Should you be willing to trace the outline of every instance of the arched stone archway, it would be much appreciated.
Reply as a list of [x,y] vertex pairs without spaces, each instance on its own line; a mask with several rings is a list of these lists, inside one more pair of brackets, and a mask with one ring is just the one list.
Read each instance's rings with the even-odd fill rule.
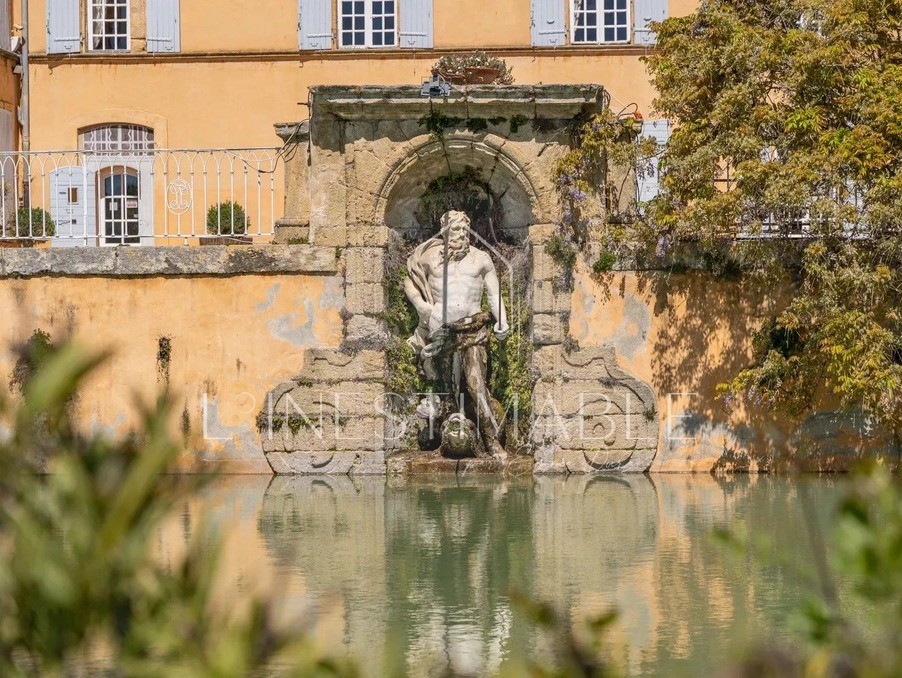
[[381,184],[374,219],[382,218],[386,226],[403,233],[414,231],[423,224],[417,224],[416,212],[423,194],[430,182],[447,175],[473,170],[477,173],[498,205],[502,220],[497,226],[519,243],[524,239],[531,225],[545,223],[544,212],[538,193],[525,168],[499,146],[488,140],[452,138],[445,140],[430,140],[415,149],[387,173]]

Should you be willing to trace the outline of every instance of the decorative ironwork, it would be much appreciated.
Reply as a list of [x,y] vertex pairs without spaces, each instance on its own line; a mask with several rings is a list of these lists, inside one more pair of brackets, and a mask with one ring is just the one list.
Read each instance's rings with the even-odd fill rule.
[[[118,244],[151,245],[191,245],[206,236],[239,232],[245,239],[267,241],[273,237],[285,171],[277,148],[214,149],[153,149],[151,135],[134,126],[106,126],[83,132],[83,145],[95,150],[48,152],[12,152],[0,154],[0,241],[47,241],[53,246],[93,246],[111,244],[110,227]],[[210,211],[219,207],[215,227],[210,227]],[[128,229],[119,231],[117,224],[129,222]]]
[[184,178],[177,178],[170,182],[167,189],[167,193],[170,197],[167,201],[167,206],[170,212],[180,215],[187,213],[191,208],[193,196],[190,184]]

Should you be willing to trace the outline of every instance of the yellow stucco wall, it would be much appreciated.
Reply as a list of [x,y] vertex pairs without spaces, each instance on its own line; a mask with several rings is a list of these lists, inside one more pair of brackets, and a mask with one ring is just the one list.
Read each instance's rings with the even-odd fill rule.
[[793,450],[812,457],[797,455],[792,464],[821,470],[849,468],[848,458],[867,452],[885,456],[889,451],[888,442],[865,431],[834,410],[836,403],[827,395],[815,398],[818,410],[798,420],[771,411],[766,407],[733,400],[728,404],[717,388],[753,363],[753,337],[762,324],[779,312],[788,299],[789,285],[784,297],[751,282],[717,278],[703,271],[678,274],[660,271],[615,273],[598,279],[583,270],[576,277],[569,331],[582,347],[613,345],[619,365],[651,386],[657,396],[660,427],[659,448],[650,471],[663,472],[701,472],[782,468],[782,455]]
[[[183,52],[297,51],[298,1],[292,0],[182,0],[181,5],[181,46]],[[529,47],[531,40],[531,0],[434,0],[433,10],[434,44],[437,49],[458,48]],[[47,0],[29,0],[29,8],[32,25],[30,40],[32,52],[41,53],[46,52],[47,36],[45,29]],[[146,0],[131,0],[132,52],[144,52]],[[669,0],[670,16],[689,14],[698,4],[697,0]],[[13,6],[14,22],[21,23],[21,8],[16,1]],[[569,25],[569,0],[560,0],[564,6],[565,22]],[[84,25],[87,0],[81,0],[81,18]],[[404,0],[398,0],[398,19],[404,11]],[[338,27],[337,13],[333,10],[333,27]]]
[[[507,60],[518,83],[600,83],[614,96],[613,107],[633,103],[649,118],[653,96],[641,58],[647,49],[634,45],[572,46],[561,48],[532,48],[530,42],[530,4],[528,0],[434,0],[434,50],[330,50],[304,53],[297,49],[297,0],[233,0],[227,3],[203,0],[181,3],[181,53],[149,56],[144,50],[143,0],[133,0],[132,53],[126,54],[46,55],[46,0],[31,0],[32,104],[33,149],[74,149],[79,127],[106,122],[153,123],[157,147],[231,147],[278,144],[271,124],[308,118],[307,88],[322,84],[417,84],[428,76],[432,65],[441,54],[453,50],[490,49]],[[672,14],[686,13],[694,4],[692,0],[672,0]]]
[[[78,129],[92,124],[123,122],[154,126],[157,147],[182,148],[276,146],[280,143],[273,130],[273,123],[306,119],[309,115],[307,107],[308,89],[315,85],[381,84],[386,85],[417,84],[427,77],[436,56],[424,52],[417,55],[386,55],[379,59],[353,60],[334,55],[307,61],[254,60],[219,62],[133,63],[122,65],[79,62],[63,63],[51,69],[37,66],[33,69],[32,120],[34,149],[76,149]],[[534,59],[531,55],[506,57],[518,83],[601,83],[623,104],[635,102],[648,118],[654,93],[646,78],[640,52],[634,50],[620,54],[590,57],[550,53]]]
[[78,398],[76,410],[80,422],[119,434],[129,429],[135,422],[135,395],[149,403],[165,384],[165,366],[158,361],[159,337],[170,337],[169,386],[177,406],[173,426],[179,430],[185,412],[190,423],[191,441],[184,465],[186,470],[199,460],[221,461],[230,472],[269,472],[254,427],[256,413],[264,409],[266,391],[303,368],[305,348],[338,346],[342,324],[339,313],[344,297],[338,277],[244,275],[228,278],[40,278],[0,281],[0,317],[7,319],[0,330],[0,378],[5,389],[9,382],[15,360],[11,347],[26,340],[36,330],[43,330],[57,340],[68,337],[92,348],[113,350],[113,357],[96,373]]

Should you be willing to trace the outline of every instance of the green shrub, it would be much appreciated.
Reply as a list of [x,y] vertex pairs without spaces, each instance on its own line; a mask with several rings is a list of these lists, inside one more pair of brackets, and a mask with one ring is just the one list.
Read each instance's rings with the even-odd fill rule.
[[208,234],[215,235],[244,235],[250,226],[250,222],[243,207],[235,202],[225,201],[211,206],[207,213],[206,226]]
[[39,207],[19,207],[14,214],[9,214],[8,221],[3,230],[3,237],[37,238],[52,237],[56,234],[55,222],[47,211]]
[[612,271],[617,262],[617,256],[613,253],[609,251],[602,251],[596,260],[593,264],[593,274],[600,275]]

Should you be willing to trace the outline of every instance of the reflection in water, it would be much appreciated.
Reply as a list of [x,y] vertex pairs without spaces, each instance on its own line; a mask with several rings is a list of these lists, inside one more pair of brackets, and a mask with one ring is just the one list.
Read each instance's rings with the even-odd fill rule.
[[[274,477],[227,477],[185,510],[176,533],[184,532],[202,516],[220,526],[227,536],[226,576],[240,585],[224,588],[224,595],[240,595],[258,581],[276,586],[290,613],[315,606],[323,642],[343,644],[353,657],[362,658],[365,673],[405,672],[420,675],[451,668],[460,673],[482,674],[551,652],[547,639],[538,636],[510,601],[510,591],[519,591],[567,610],[574,621],[616,606],[621,615],[608,641],[613,658],[631,675],[694,675],[711,671],[754,638],[782,636],[787,614],[804,592],[799,587],[810,558],[799,494],[802,484],[825,522],[842,489],[842,479],[745,477],[722,481],[708,476],[526,478],[522,479],[464,478],[418,479]],[[709,537],[713,528],[723,523],[772,540],[785,563],[755,557],[736,558]],[[159,542],[162,555],[172,557],[174,538]]]

